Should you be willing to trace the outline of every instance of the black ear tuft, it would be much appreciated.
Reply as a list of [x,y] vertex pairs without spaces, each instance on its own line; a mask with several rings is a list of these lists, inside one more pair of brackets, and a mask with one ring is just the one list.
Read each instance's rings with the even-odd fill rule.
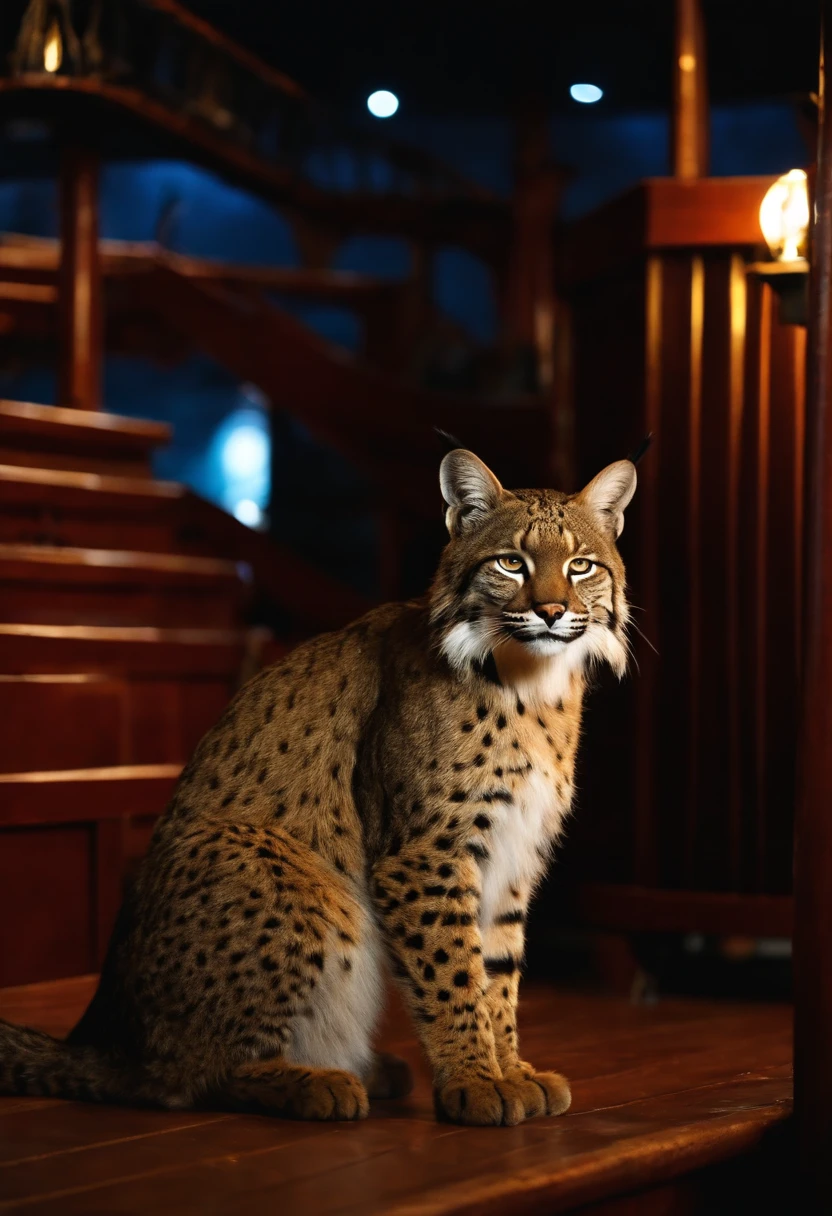
[[434,432],[442,442],[442,445],[446,452],[448,452],[464,448],[465,445],[460,442],[457,438],[448,432],[438,427],[434,427]]
[[654,437],[652,431],[644,438],[631,455],[627,458],[633,465],[637,465],[646,453],[652,444]]

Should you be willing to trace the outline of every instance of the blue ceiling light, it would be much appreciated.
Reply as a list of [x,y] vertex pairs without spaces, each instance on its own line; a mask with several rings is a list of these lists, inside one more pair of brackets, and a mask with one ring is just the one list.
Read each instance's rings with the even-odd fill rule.
[[378,118],[387,118],[395,114],[399,107],[399,101],[395,94],[387,90],[377,90],[370,95],[367,100],[367,108],[372,115]]
[[578,83],[571,86],[569,91],[572,98],[577,102],[584,104],[592,104],[598,102],[603,96],[603,90],[599,87],[593,84],[587,83]]

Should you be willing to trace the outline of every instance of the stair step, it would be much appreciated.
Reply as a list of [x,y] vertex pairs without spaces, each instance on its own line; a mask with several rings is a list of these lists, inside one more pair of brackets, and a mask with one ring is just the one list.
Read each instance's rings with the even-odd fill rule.
[[236,630],[15,623],[0,623],[0,672],[11,674],[48,674],[86,672],[151,677],[178,677],[182,679],[216,677],[233,683],[239,678],[245,656],[245,633]]
[[241,577],[246,568],[220,559],[138,551],[0,543],[0,598],[5,616],[22,623],[84,623],[106,625],[129,625],[230,627],[237,618],[246,589]]
[[0,464],[0,503],[25,502],[42,502],[45,492],[49,494],[50,503],[60,507],[80,505],[93,508],[129,505],[135,511],[167,509],[170,501],[180,499],[187,491],[181,483],[120,475],[92,473],[82,471]]
[[0,979],[32,978],[43,973],[75,974],[99,967],[129,875],[148,846],[154,825],[169,800],[182,766],[176,764],[153,764],[0,774],[0,922],[25,927],[22,949],[0,949]]
[[53,770],[134,764],[185,763],[203,734],[218,720],[233,690],[233,681],[216,676],[194,680],[128,677],[95,673],[70,673],[35,675],[0,675],[0,720],[4,725],[0,737],[0,773],[27,770]]
[[140,817],[161,815],[183,766],[177,764],[158,764],[103,767],[81,769],[6,773],[0,775],[0,827],[42,824],[97,822],[108,819],[122,819],[128,816]]
[[139,579],[147,583],[194,585],[198,583],[201,587],[235,585],[240,581],[241,571],[237,563],[221,559],[118,549],[110,550],[93,548],[22,544],[0,544],[0,559],[4,578],[11,580],[26,580],[33,569],[56,581],[82,580],[89,583],[133,582]]
[[96,411],[84,411],[34,403],[0,400],[0,463],[33,467],[72,470],[150,478],[150,459],[154,449],[169,442],[171,429],[165,424],[123,417]]
[[[179,550],[182,530],[180,525],[181,505],[187,494],[185,487],[177,483],[130,477],[0,464],[0,542],[83,548],[122,549],[170,553]],[[195,546],[188,544],[182,548],[191,553]]]

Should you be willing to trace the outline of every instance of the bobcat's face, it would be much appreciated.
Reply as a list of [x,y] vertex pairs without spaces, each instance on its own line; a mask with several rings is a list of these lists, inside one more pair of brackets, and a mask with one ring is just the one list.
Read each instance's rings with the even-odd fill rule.
[[501,646],[509,650],[521,647],[529,658],[567,656],[570,671],[594,661],[608,661],[619,675],[626,667],[626,624],[628,619],[624,568],[615,543],[623,525],[623,512],[636,487],[635,467],[627,460],[609,466],[580,493],[572,496],[552,491],[505,491],[491,472],[471,453],[457,449],[444,459],[440,476],[451,540],[443,555],[432,598],[433,619],[441,628],[442,650],[457,669],[486,660],[492,653],[499,662]]

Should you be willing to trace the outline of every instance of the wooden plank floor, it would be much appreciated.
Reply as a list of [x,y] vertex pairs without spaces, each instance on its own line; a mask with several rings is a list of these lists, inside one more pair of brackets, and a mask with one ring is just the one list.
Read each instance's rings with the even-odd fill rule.
[[[671,1000],[636,1008],[619,999],[570,994],[536,986],[527,992],[520,1022],[524,1055],[541,1067],[560,1067],[573,1081],[573,1108],[565,1118],[532,1120],[516,1128],[464,1129],[434,1121],[429,1082],[404,1018],[392,1009],[383,1032],[384,1045],[406,1056],[418,1069],[415,1092],[406,1100],[374,1104],[370,1119],[360,1124],[312,1124],[222,1113],[141,1111],[30,1098],[0,1098],[0,1211],[55,1214],[132,1213],[218,1214],[265,1210],[284,1216],[353,1213],[369,1216],[434,1216],[563,1211],[611,1196],[636,1192],[755,1147],[791,1110],[790,1010],[784,1006],[750,1006]],[[0,991],[0,1016],[63,1034],[82,1010],[95,981],[80,978]]]

